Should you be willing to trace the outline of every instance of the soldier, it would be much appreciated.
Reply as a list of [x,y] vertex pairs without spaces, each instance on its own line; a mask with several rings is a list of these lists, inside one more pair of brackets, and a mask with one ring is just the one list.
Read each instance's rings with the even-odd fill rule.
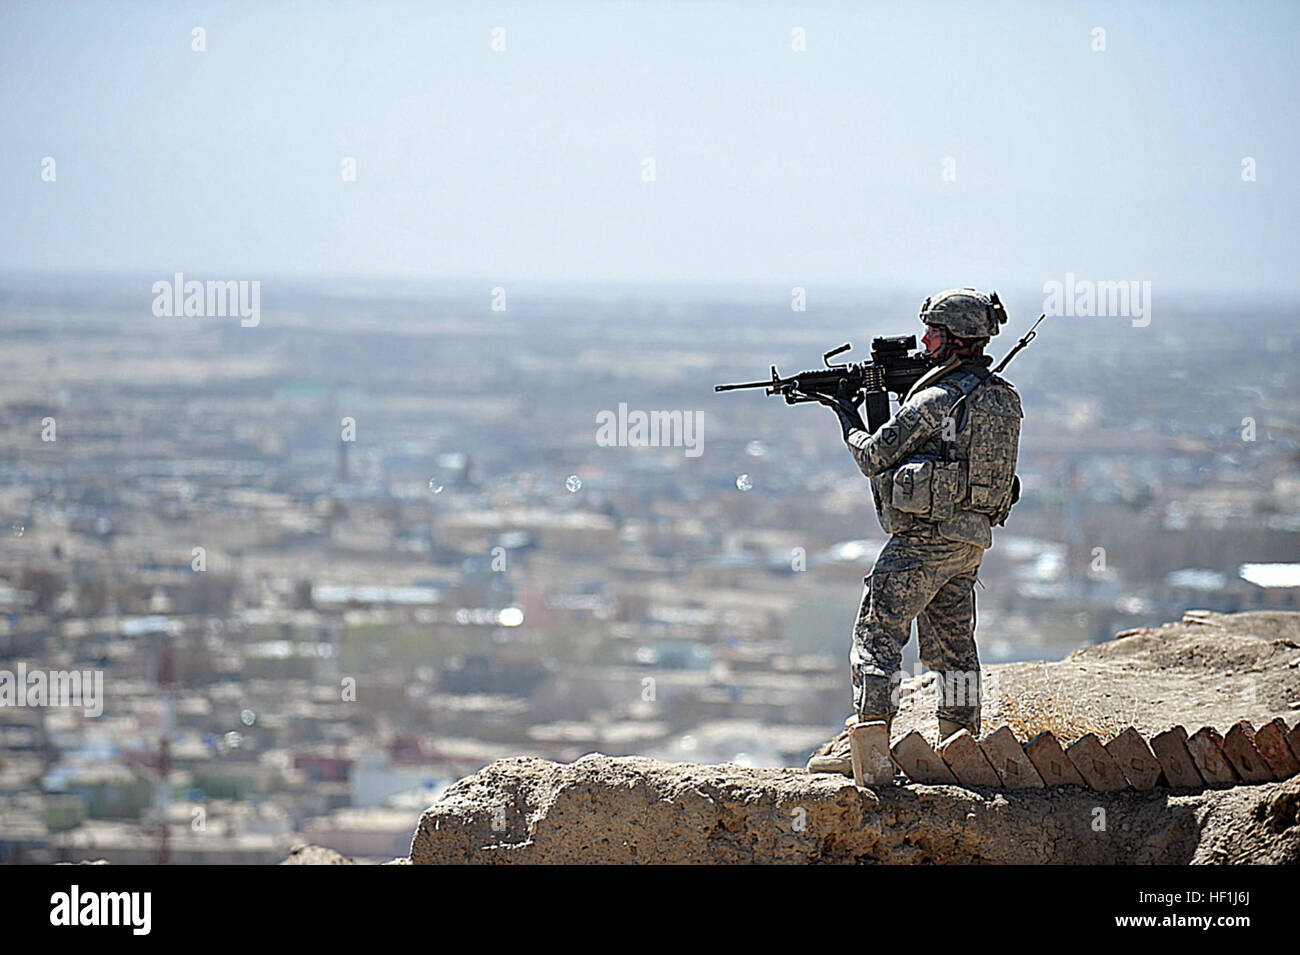
[[[923,302],[919,318],[928,327],[922,341],[935,366],[904,397],[896,413],[873,434],[865,429],[856,407],[844,399],[818,398],[837,412],[849,451],[870,483],[882,529],[891,535],[866,580],[850,653],[854,708],[858,722],[884,721],[887,730],[897,709],[902,650],[916,619],[920,659],[937,674],[939,739],[965,728],[977,736],[980,728],[980,673],[974,634],[976,619],[973,589],[984,552],[992,543],[991,527],[1003,523],[1020,493],[1015,471],[1022,411],[1019,398],[1011,383],[990,371],[991,360],[982,350],[1008,318],[996,292],[986,294],[967,287],[943,292]],[[847,742],[841,751],[809,760],[808,771],[853,773]]]

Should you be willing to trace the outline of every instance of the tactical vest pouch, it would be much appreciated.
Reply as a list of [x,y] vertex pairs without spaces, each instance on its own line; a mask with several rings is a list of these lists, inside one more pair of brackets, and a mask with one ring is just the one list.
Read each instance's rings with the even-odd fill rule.
[[969,449],[967,507],[971,510],[989,517],[994,525],[1004,521],[1011,507],[1020,428],[1020,412],[1018,398],[1012,404],[995,391],[985,390],[971,401],[971,440]]
[[875,509],[882,529],[888,534],[893,534],[898,519],[904,516],[892,508],[892,488],[893,470],[888,470],[873,476],[869,480]]
[[929,517],[933,500],[932,485],[935,462],[928,460],[906,462],[898,468],[894,474],[891,503],[894,508],[905,513]]
[[1003,489],[981,485],[972,484],[970,488],[970,509],[990,515],[996,511],[1001,503],[1004,495]]
[[950,521],[960,507],[965,495],[963,461],[936,461],[934,465],[932,484],[932,499],[930,519],[936,522]]

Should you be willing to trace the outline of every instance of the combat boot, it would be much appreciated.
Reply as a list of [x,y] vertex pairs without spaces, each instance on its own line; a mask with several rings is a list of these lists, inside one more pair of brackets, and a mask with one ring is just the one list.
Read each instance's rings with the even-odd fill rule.
[[972,735],[978,738],[978,729],[973,729],[960,722],[942,717],[938,717],[939,741],[941,743],[949,737],[962,729],[967,729]]
[[[850,734],[846,733],[833,741],[831,752],[824,755],[816,755],[807,760],[806,771],[812,773],[842,774],[850,777],[854,776],[850,748]],[[878,716],[861,719],[856,714],[845,718],[845,726],[848,730],[861,721],[873,721],[884,720],[887,725],[892,725],[892,717],[884,717]]]
[[848,749],[848,741],[846,736],[842,746],[842,752],[834,752],[830,754],[813,756],[807,761],[806,771],[812,773],[840,774],[851,777],[853,773],[851,760]]
[[[807,761],[806,771],[812,773],[840,774],[851,777],[853,773],[849,749],[848,735],[844,734],[833,741],[831,747],[831,752],[823,755],[814,755]],[[857,722],[857,715],[845,718],[845,729],[849,728]]]

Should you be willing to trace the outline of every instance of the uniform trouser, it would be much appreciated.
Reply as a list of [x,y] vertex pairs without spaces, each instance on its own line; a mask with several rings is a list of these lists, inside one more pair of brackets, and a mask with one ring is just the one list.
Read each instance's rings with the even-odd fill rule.
[[882,550],[866,583],[855,627],[850,658],[855,709],[859,715],[892,716],[897,710],[903,648],[910,638],[912,619],[917,620],[920,660],[937,675],[939,717],[956,721],[977,734],[979,730],[980,692],[979,661],[973,633],[976,624],[974,586],[984,549],[976,545],[949,541],[930,531],[921,534],[895,534]]

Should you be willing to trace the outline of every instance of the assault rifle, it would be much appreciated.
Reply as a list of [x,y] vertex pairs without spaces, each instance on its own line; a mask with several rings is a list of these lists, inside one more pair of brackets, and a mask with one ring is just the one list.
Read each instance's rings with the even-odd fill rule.
[[780,376],[775,365],[771,366],[771,380],[715,385],[715,392],[762,388],[768,396],[781,395],[788,404],[815,402],[818,395],[848,399],[855,407],[865,403],[868,429],[873,433],[890,417],[889,396],[892,392],[900,401],[935,363],[921,352],[909,354],[916,346],[916,336],[878,337],[872,340],[870,361],[833,363],[830,359],[850,349],[847,343],[824,354],[825,368],[804,371],[788,377]]
[[[830,359],[850,349],[847,343],[823,355],[825,368],[805,371],[789,377],[781,377],[772,364],[770,380],[741,383],[715,385],[715,392],[760,388],[769,396],[780,394],[788,404],[818,401],[818,395],[848,399],[855,407],[865,403],[868,430],[873,433],[890,418],[889,395],[894,394],[900,401],[936,363],[921,351],[909,354],[916,346],[915,335],[873,338],[870,361],[855,363],[832,363]],[[992,370],[994,374],[1001,372],[1012,359],[1036,337],[1036,329],[1046,316],[1041,314],[1029,330]],[[957,406],[969,396],[964,393]]]

